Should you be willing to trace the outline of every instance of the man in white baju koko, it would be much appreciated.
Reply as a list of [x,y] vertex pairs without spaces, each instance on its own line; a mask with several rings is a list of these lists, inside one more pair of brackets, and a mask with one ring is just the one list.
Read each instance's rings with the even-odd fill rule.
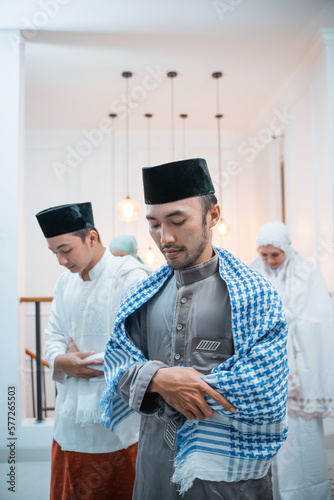
[[90,203],[57,207],[38,213],[37,217],[52,252],[56,254],[60,265],[65,266],[68,270],[60,276],[56,284],[50,319],[46,328],[47,339],[46,351],[53,377],[57,384],[51,483],[51,500],[65,500],[69,498],[102,499],[109,498],[111,489],[115,499],[123,500],[131,497],[134,474],[134,465],[138,428],[133,428],[126,441],[121,442],[115,434],[109,432],[100,424],[101,414],[99,401],[105,388],[103,357],[105,346],[112,330],[117,309],[122,299],[134,284],[147,277],[148,268],[131,257],[115,257],[103,247],[94,225]]

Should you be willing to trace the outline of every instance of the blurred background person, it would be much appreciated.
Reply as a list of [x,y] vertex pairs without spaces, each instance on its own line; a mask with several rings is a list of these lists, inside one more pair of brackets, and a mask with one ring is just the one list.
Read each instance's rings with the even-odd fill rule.
[[140,262],[143,263],[142,259],[137,255],[138,248],[136,239],[132,234],[120,234],[115,237],[111,242],[109,246],[111,253],[115,256],[122,256],[129,255],[135,258]]
[[308,499],[313,500],[330,500],[331,495],[322,419],[334,413],[334,373],[332,360],[334,353],[334,326],[333,307],[324,281],[317,267],[291,248],[290,238],[287,226],[282,221],[271,221],[260,227],[257,238],[257,247],[259,255],[250,267],[258,271],[274,285],[281,296],[289,329],[288,342],[289,383],[288,398],[288,419],[289,429],[287,441],[273,461],[272,472],[274,500]]

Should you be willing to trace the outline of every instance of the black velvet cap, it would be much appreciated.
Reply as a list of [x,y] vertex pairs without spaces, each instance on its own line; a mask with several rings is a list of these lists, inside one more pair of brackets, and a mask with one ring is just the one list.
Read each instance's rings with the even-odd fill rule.
[[191,197],[212,194],[215,192],[205,159],[195,158],[168,163],[153,167],[147,167],[142,169],[143,173],[143,178],[145,203],[149,205],[162,204],[180,200]]
[[50,208],[42,211],[36,214],[36,217],[43,232],[45,237],[49,238],[77,231],[85,228],[94,227],[94,222],[91,202],[86,203],[62,205]]

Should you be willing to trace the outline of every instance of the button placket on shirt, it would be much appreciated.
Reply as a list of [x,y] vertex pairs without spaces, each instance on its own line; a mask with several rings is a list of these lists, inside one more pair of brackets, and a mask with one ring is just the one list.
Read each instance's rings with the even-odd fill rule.
[[173,360],[173,364],[180,364],[185,365],[185,345],[186,325],[190,307],[193,285],[186,285],[181,287],[178,291],[176,301],[175,315],[174,322],[174,329],[173,333],[174,339]]

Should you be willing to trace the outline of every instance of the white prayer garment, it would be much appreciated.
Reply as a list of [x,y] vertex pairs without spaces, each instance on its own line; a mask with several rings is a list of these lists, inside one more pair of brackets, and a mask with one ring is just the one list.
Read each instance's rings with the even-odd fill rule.
[[269,245],[285,251],[285,260],[274,270],[259,257],[251,264],[252,268],[258,271],[274,285],[282,300],[289,330],[288,339],[289,388],[288,393],[288,415],[289,429],[288,440],[274,459],[273,478],[275,500],[287,500],[299,498],[325,500],[330,499],[330,488],[326,457],[325,443],[321,418],[334,415],[334,322],[333,307],[324,281],[316,266],[291,248],[289,235],[286,225],[279,221],[273,221],[262,226],[258,232],[257,248]]
[[46,329],[47,338],[46,351],[53,377],[57,384],[58,395],[56,401],[54,438],[63,450],[90,453],[106,453],[119,450],[136,442],[138,435],[138,428],[134,428],[126,443],[122,444],[118,438],[100,425],[101,413],[99,406],[99,401],[105,389],[104,377],[87,379],[83,378],[69,377],[63,372],[54,371],[54,361],[57,355],[66,353],[69,346],[67,337],[72,337],[80,352],[96,351],[98,353],[103,352],[112,330],[117,309],[122,299],[134,284],[148,276],[148,268],[131,257],[113,257],[107,249],[102,258],[89,272],[90,281],[83,281],[79,273],[72,274],[69,270],[61,275],[56,284],[50,319]]

